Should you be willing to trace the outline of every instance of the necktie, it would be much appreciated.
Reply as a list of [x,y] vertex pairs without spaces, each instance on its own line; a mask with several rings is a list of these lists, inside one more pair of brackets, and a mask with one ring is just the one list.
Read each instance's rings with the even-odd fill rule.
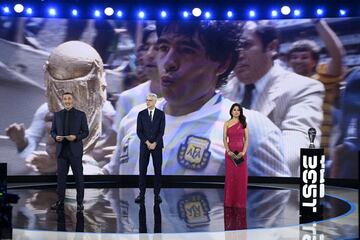
[[255,85],[253,84],[247,84],[249,85],[245,85],[245,91],[243,100],[241,105],[245,108],[250,109],[251,104],[252,100],[253,91],[255,87]]
[[152,111],[150,111],[150,118],[151,122],[153,119],[152,115]]
[[65,110],[65,116],[64,131],[64,136],[70,135],[69,134],[69,113],[70,115],[69,111]]

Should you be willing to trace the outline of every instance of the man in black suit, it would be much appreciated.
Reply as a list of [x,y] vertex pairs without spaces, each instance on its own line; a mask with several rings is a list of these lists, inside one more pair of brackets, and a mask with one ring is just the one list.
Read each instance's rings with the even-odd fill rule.
[[85,113],[74,108],[73,105],[73,95],[70,93],[63,93],[62,100],[65,109],[55,113],[53,119],[51,131],[50,133],[56,142],[57,170],[57,185],[58,201],[50,207],[54,210],[62,210],[64,206],[66,183],[66,179],[70,165],[75,179],[77,194],[77,210],[82,212],[83,208],[84,188],[83,167],[82,165],[83,147],[82,140],[89,135],[87,120]]
[[154,201],[158,203],[162,201],[159,195],[161,186],[161,177],[163,138],[165,126],[165,116],[164,112],[154,107],[157,100],[157,94],[150,93],[146,99],[147,108],[139,113],[137,119],[137,134],[140,139],[139,171],[139,184],[140,194],[135,200],[136,203],[143,203],[145,198],[146,184],[146,177],[150,154],[152,155],[155,176],[154,187],[154,195],[155,193]]

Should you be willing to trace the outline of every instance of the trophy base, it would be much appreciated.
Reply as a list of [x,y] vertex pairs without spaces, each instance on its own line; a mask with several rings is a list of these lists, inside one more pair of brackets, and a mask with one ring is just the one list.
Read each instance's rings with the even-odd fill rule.
[[315,145],[314,144],[310,144],[309,147],[309,149],[315,149]]

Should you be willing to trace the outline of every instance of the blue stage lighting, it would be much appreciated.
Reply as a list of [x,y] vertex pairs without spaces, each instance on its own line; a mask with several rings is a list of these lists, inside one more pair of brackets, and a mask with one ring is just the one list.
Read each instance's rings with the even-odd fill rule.
[[162,18],[166,18],[167,16],[167,12],[163,10],[163,12],[162,10],[160,14]]
[[205,13],[205,18],[208,19],[211,17],[211,13],[208,11],[206,12]]
[[55,8],[50,8],[48,12],[50,16],[56,16],[57,13]]
[[33,12],[32,8],[27,8],[26,10],[26,14],[29,15],[31,15]]
[[340,9],[339,12],[340,16],[345,16],[347,13],[348,12],[344,9]]
[[118,11],[117,12],[117,17],[122,17],[123,16],[123,12],[120,10]]
[[138,16],[139,18],[143,19],[145,16],[145,12],[143,11],[139,11]]
[[227,13],[227,17],[230,18],[234,17],[233,16],[233,12],[232,11],[228,11]]
[[278,11],[276,10],[272,10],[271,13],[272,18],[273,17],[277,17],[278,15]]
[[73,9],[72,12],[72,16],[78,16],[78,10],[77,9]]
[[295,17],[299,17],[301,15],[301,11],[299,9],[295,9],[294,12],[293,12]]
[[324,10],[322,8],[318,8],[316,11],[316,13],[318,16],[322,16],[324,14]]
[[188,18],[189,17],[189,13],[187,11],[183,11],[183,16],[184,18]]
[[256,12],[254,10],[250,10],[249,13],[249,17],[251,17],[252,18],[256,16]]
[[99,16],[100,18],[101,14],[100,10],[95,10],[94,12],[94,16],[98,18]]
[[3,12],[6,14],[10,13],[10,8],[6,6],[4,7],[3,8]]

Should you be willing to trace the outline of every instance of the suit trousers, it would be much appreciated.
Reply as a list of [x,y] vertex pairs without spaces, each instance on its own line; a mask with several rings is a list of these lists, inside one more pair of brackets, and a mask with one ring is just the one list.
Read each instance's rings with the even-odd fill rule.
[[75,181],[77,193],[77,203],[82,204],[84,196],[84,180],[83,173],[82,158],[76,157],[72,154],[69,143],[67,144],[63,144],[61,152],[57,159],[57,192],[59,201],[64,201],[65,197],[66,185],[66,180],[70,165],[72,170]]
[[157,195],[160,193],[161,184],[162,166],[162,149],[161,147],[157,147],[153,150],[149,150],[145,144],[141,144],[140,150],[139,163],[139,183],[140,195],[143,196],[145,195],[146,187],[146,180],[147,170],[149,162],[150,154],[152,155],[154,171],[155,176],[154,183],[154,194]]

